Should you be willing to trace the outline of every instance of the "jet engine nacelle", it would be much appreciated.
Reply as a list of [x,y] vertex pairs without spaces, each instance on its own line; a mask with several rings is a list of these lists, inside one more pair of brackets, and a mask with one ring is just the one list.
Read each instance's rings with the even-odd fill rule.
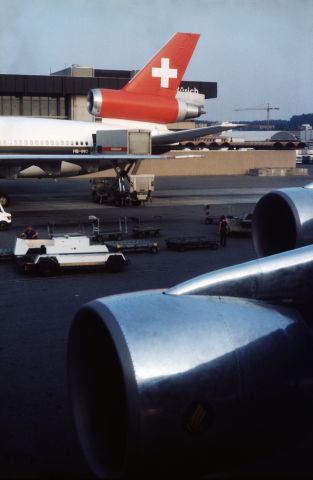
[[313,243],[313,183],[305,187],[289,188],[273,191],[263,196],[256,205],[253,216],[253,236],[254,246],[258,256],[270,255],[289,250]]
[[313,190],[309,187],[278,190],[263,196],[255,208],[253,219],[253,233],[257,254],[269,256],[202,275],[164,291],[150,291],[111,296],[90,302],[79,311],[71,326],[68,347],[68,372],[75,422],[82,449],[94,473],[102,478],[169,476],[199,475],[228,470],[231,465],[242,464],[301,442],[312,429],[313,357],[312,309],[313,304]]
[[87,102],[87,106],[89,113],[98,117],[107,118],[114,118],[167,124],[185,120],[185,119],[197,117],[203,113],[202,107],[190,104],[180,99],[169,97],[128,92],[123,90],[93,89],[88,93]]
[[[189,474],[189,478],[223,469],[280,450],[305,436],[311,428],[313,383],[313,340],[310,328],[294,305],[311,302],[311,292],[296,294],[295,284],[302,290],[301,281],[313,272],[313,246],[300,249],[203,275],[166,291],[151,291],[118,295],[96,300],[83,307],[73,321],[69,337],[68,354],[69,383],[76,426],[82,449],[94,473],[102,478],[167,476]],[[279,277],[291,282],[288,292],[283,291]],[[273,304],[264,302],[267,297]]]

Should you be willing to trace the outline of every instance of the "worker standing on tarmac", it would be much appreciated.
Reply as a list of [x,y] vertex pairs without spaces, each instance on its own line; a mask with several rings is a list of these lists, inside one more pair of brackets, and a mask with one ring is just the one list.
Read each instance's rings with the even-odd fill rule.
[[19,236],[21,237],[19,238],[30,239],[37,239],[38,237],[38,233],[34,230],[32,226],[28,226]]
[[228,223],[226,218],[224,214],[220,217],[219,226],[220,244],[220,246],[226,247],[226,242],[229,229]]

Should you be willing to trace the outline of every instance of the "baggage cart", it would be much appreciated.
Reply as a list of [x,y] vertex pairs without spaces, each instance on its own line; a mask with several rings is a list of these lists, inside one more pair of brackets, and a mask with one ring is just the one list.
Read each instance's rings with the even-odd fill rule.
[[137,224],[139,225],[134,226],[132,230],[134,238],[154,237],[159,237],[160,235],[160,229],[161,227],[157,225],[143,225]]
[[100,243],[104,243],[107,240],[121,240],[128,236],[127,217],[118,217],[118,228],[112,230],[100,229],[100,219],[91,214],[88,218],[92,223],[92,239]]
[[175,237],[166,239],[167,248],[179,251],[184,251],[190,249],[199,249],[206,248],[214,250],[218,249],[219,244],[217,240],[210,238],[206,236],[181,236],[179,237]]
[[144,239],[137,240],[139,239],[126,239],[128,240],[104,242],[106,245],[116,249],[116,250],[124,253],[128,252],[132,253],[133,252],[146,252],[157,253],[159,249],[157,241],[148,240]]

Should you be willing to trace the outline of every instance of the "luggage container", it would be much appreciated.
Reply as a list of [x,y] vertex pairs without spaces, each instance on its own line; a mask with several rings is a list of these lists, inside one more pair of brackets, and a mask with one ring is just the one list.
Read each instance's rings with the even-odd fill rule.
[[132,130],[98,130],[95,135],[95,144],[97,153],[108,154],[112,155],[113,154],[147,155],[151,155],[151,132],[147,130],[134,129]]

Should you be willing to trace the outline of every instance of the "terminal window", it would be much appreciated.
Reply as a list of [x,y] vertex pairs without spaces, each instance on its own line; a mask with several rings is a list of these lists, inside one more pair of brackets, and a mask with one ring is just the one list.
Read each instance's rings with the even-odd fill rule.
[[66,114],[66,103],[64,97],[33,96],[0,96],[0,116],[30,116],[39,117],[62,118],[68,118]]

